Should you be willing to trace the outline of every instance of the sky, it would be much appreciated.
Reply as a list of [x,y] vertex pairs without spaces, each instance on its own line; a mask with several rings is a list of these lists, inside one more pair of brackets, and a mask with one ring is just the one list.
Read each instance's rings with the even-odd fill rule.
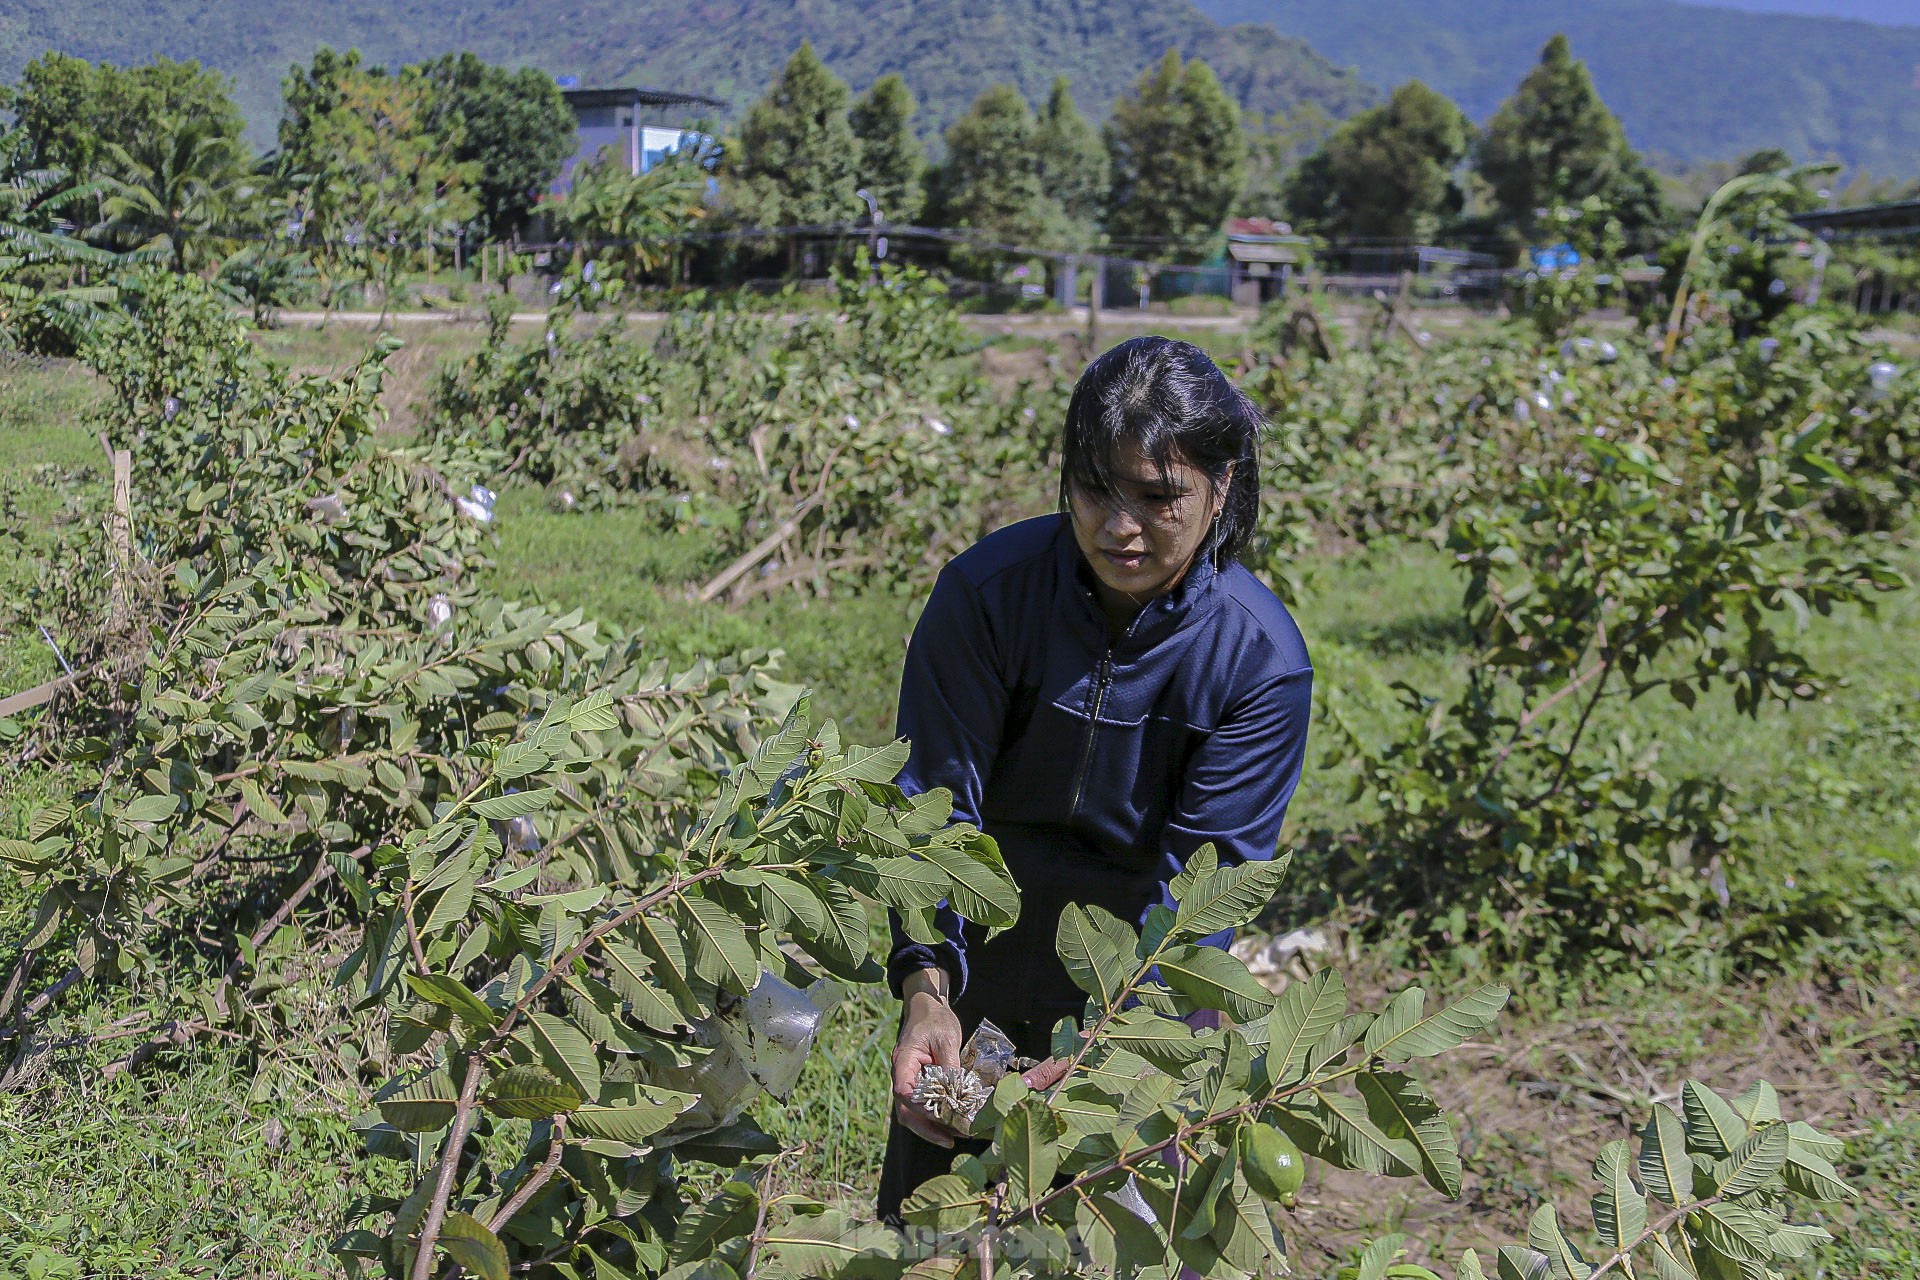
[[1684,2],[1753,11],[1795,13],[1855,19],[1898,25],[1920,25],[1920,0],[1686,0]]

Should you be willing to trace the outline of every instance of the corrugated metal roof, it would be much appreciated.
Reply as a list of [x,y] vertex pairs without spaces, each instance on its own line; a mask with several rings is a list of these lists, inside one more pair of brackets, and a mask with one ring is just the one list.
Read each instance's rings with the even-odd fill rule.
[[1920,200],[1908,200],[1877,205],[1815,211],[1790,215],[1793,222],[1810,230],[1847,229],[1903,228],[1920,224]]
[[704,95],[649,87],[616,87],[618,88],[568,89],[562,91],[562,97],[575,109],[626,105],[658,107],[677,106],[707,106],[720,108],[726,105],[723,101]]
[[1232,218],[1228,220],[1226,229],[1231,238],[1262,238],[1292,235],[1292,227],[1287,223],[1264,217]]

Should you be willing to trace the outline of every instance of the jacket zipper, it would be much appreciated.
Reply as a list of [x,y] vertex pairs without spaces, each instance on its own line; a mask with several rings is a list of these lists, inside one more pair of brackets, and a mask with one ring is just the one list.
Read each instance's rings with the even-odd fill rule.
[[1099,720],[1112,671],[1112,651],[1110,647],[1103,656],[1097,671],[1096,683],[1086,741],[1076,779],[1069,816],[1078,816],[1098,730]]

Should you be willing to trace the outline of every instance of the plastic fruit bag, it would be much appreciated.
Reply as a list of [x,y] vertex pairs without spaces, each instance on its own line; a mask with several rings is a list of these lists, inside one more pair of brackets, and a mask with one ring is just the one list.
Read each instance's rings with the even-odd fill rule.
[[824,1016],[844,994],[836,985],[823,980],[802,991],[770,971],[763,971],[747,998],[729,997],[713,1015],[692,1025],[692,1048],[702,1051],[688,1066],[647,1070],[647,1083],[696,1094],[701,1100],[655,1139],[660,1145],[704,1134],[731,1124],[762,1091],[784,1100],[797,1082]]

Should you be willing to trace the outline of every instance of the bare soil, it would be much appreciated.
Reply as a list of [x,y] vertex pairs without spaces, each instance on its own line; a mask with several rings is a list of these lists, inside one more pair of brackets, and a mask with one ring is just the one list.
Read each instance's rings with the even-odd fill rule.
[[[1511,1010],[1489,1036],[1415,1068],[1456,1123],[1465,1169],[1461,1198],[1451,1203],[1416,1179],[1397,1183],[1313,1165],[1288,1235],[1296,1274],[1330,1275],[1355,1247],[1388,1231],[1404,1231],[1415,1242],[1411,1256],[1449,1275],[1462,1250],[1525,1241],[1528,1219],[1544,1199],[1556,1200],[1570,1229],[1591,1225],[1585,1204],[1597,1186],[1589,1176],[1593,1159],[1608,1141],[1633,1137],[1657,1103],[1678,1108],[1681,1084],[1694,1078],[1731,1097],[1762,1078],[1776,1086],[1789,1118],[1803,1119],[1841,1139],[1861,1138],[1877,1120],[1920,1118],[1912,1090],[1920,1081],[1920,968],[1908,966],[1868,984],[1856,977],[1784,976],[1665,997],[1624,989],[1615,998],[1543,1015]],[[1416,975],[1368,972],[1363,961],[1342,961],[1357,1007],[1377,1008]],[[1877,1202],[1871,1187],[1862,1206],[1837,1211],[1828,1228],[1838,1234],[1863,1209],[1895,1216],[1898,1205]],[[1463,981],[1452,991],[1429,988],[1429,1009],[1475,985]]]

